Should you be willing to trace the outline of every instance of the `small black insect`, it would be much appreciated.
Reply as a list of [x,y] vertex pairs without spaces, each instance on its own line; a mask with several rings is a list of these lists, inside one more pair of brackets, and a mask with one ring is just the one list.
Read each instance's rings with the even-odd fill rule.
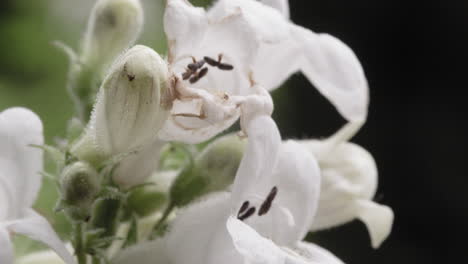
[[258,215],[261,216],[267,213],[271,207],[272,203],[276,196],[278,191],[277,186],[273,187],[268,195],[265,200],[260,207],[259,212],[258,210]]

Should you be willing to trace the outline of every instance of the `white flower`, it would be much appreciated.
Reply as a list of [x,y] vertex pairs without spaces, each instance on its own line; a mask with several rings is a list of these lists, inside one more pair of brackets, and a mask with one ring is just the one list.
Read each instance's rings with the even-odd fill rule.
[[333,136],[325,140],[312,140],[298,141],[304,145],[317,157],[322,175],[322,182],[320,200],[317,215],[311,226],[312,231],[334,227],[356,219],[363,221],[369,230],[372,246],[377,249],[390,233],[394,216],[391,208],[372,201],[377,189],[378,174],[375,162],[371,154],[361,147],[355,144],[347,142],[357,131],[361,127],[361,123],[350,123],[345,126]]
[[11,235],[15,233],[22,234],[46,244],[56,251],[67,263],[75,263],[74,259],[67,250],[45,218],[31,208],[37,197],[41,183],[41,172],[43,168],[42,150],[31,147],[30,144],[43,145],[42,123],[36,114],[24,108],[10,108],[0,113],[0,237],[0,263],[5,264],[13,263],[13,249],[11,239]]
[[[325,34],[317,34],[292,23],[288,20],[289,10],[287,1],[272,0],[259,2],[251,0],[219,0],[208,11],[192,6],[187,0],[168,0],[164,20],[165,30],[168,38],[170,71],[173,75],[172,86],[175,100],[170,118],[160,133],[161,138],[169,140],[180,140],[191,143],[199,142],[209,138],[230,126],[239,116],[237,98],[262,92],[255,88],[257,83],[268,90],[275,89],[292,74],[297,71],[302,71],[321,93],[331,101],[345,118],[353,121],[364,120],[367,114],[367,83],[361,66],[355,55],[345,44],[333,37]],[[223,70],[217,66],[220,61],[233,67],[233,70]],[[202,71],[206,76],[198,77]],[[218,61],[218,54],[223,56]],[[201,67],[202,59],[206,62]]]
[[[312,155],[299,144],[292,142],[281,143],[281,139],[275,124],[269,116],[264,114],[258,115],[253,114],[243,121],[243,128],[249,138],[246,151],[243,157],[230,193],[217,193],[200,202],[190,206],[179,213],[167,236],[162,239],[140,245],[125,251],[116,258],[114,264],[125,264],[136,260],[140,263],[184,264],[189,263],[197,264],[224,263],[266,263],[271,264],[282,263],[343,263],[329,252],[317,246],[301,241],[307,233],[318,204],[320,181],[319,168]],[[255,109],[261,109],[258,101],[252,100],[243,105],[245,113],[253,113]]]

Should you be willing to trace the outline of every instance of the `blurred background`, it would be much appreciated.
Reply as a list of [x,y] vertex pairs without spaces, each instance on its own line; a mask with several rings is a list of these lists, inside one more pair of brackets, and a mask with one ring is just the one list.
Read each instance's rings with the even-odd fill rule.
[[[468,181],[467,166],[468,148],[466,114],[466,65],[468,61],[468,0],[426,1],[419,3],[415,1],[331,0],[290,0],[291,18],[294,22],[317,32],[327,32],[341,39],[353,49],[363,64],[370,86],[371,101],[368,121],[353,141],[368,149],[374,156],[378,164],[380,175],[380,183],[376,200],[393,208],[396,216],[392,234],[379,250],[371,249],[367,231],[362,223],[354,222],[335,229],[321,232],[314,237],[347,263],[468,263],[464,240],[468,234]],[[18,105],[29,107],[40,115],[44,122],[47,142],[52,143],[55,136],[64,136],[66,121],[72,116],[72,104],[66,95],[65,86],[68,63],[66,57],[49,43],[57,39],[76,48],[86,25],[87,15],[94,1],[52,0],[29,1],[25,0],[1,0],[0,8],[0,109]],[[284,86],[273,93],[276,106],[274,116],[285,138],[313,138],[331,135],[345,122],[334,109],[300,73],[290,78]],[[145,32],[139,42],[151,46],[161,53],[165,53],[165,42],[161,24],[163,8],[160,0],[142,0],[146,14]],[[54,216],[51,209],[56,197],[53,182],[44,178],[44,186],[37,208],[51,219],[60,232],[65,233],[68,227],[61,217]],[[19,254],[35,247],[28,239],[17,243]]]

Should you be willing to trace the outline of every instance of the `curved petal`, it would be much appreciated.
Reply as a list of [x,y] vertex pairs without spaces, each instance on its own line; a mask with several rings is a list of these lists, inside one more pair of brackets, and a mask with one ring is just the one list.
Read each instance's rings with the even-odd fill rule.
[[42,145],[44,141],[43,134],[42,122],[36,114],[25,108],[16,107],[10,108],[0,113],[0,166],[2,169],[0,173],[4,186],[8,186],[15,195],[15,207],[20,209],[32,206],[37,196],[41,183],[41,175],[39,174],[43,168],[43,155],[42,150],[30,146],[31,144]]
[[161,264],[171,264],[171,263],[167,255],[167,250],[163,241],[161,240],[157,240],[153,241],[145,242],[125,249],[118,254],[110,263],[117,264],[132,264],[136,263],[141,264],[152,264],[156,263]]
[[264,4],[274,8],[278,10],[286,19],[289,19],[290,14],[289,9],[289,1],[287,0],[260,0],[260,2]]
[[255,80],[269,90],[273,90],[283,83],[293,72],[302,71],[305,75],[316,87],[337,109],[348,121],[362,121],[366,119],[368,103],[368,85],[361,64],[352,50],[341,41],[327,34],[318,34],[299,26],[295,25],[285,18],[275,9],[267,7],[256,1],[246,0],[224,0],[214,6],[213,10],[240,9],[242,13],[261,41],[253,68]]
[[233,263],[241,263],[240,258],[234,248],[227,232],[225,224],[229,213],[229,207],[230,203],[229,194],[225,193],[218,193],[210,196],[198,203],[196,203],[179,212],[177,217],[173,224],[170,233],[166,236],[167,252],[172,264],[183,264],[187,263],[200,264]]
[[65,247],[65,245],[59,238],[51,226],[44,217],[40,215],[31,209],[27,209],[25,213],[24,212],[25,217],[24,218],[6,223],[6,227],[10,230],[15,233],[22,234],[36,240],[40,241],[44,243],[50,247],[68,264],[76,264],[75,260]]
[[157,169],[159,162],[159,158],[162,147],[166,143],[159,140],[157,140],[151,144],[144,146],[134,155],[130,155],[121,161],[116,169],[113,174],[113,178],[115,182],[124,187],[129,187],[144,183],[147,178],[151,176],[153,172]]
[[[248,136],[248,143],[236,175],[232,190],[232,198],[233,204],[232,213],[235,215],[243,202],[254,196],[259,192],[256,183],[262,181],[262,178],[269,177],[273,174],[273,170],[277,160],[280,147],[281,139],[278,129],[271,117],[264,115],[248,118],[242,127]],[[263,186],[267,190],[266,194],[274,186]]]
[[255,183],[256,196],[249,197],[251,203],[259,208],[266,200],[267,194],[274,185],[277,189],[277,194],[275,198],[272,202],[271,211],[261,215],[259,214],[251,217],[245,221],[263,236],[271,239],[280,246],[290,246],[303,239],[310,228],[310,224],[314,217],[318,206],[320,187],[320,171],[317,162],[307,149],[299,144],[292,141],[287,141],[281,145],[277,164],[272,175],[267,175]]
[[[322,173],[322,179],[321,192],[318,212],[312,226],[312,230],[327,228],[343,224],[352,220],[356,217],[354,202],[362,199],[371,200],[375,194],[377,187],[377,170],[375,162],[371,155],[365,150],[357,145],[350,143],[346,143],[340,145],[326,157],[319,162]],[[309,142],[309,147],[313,142]]]
[[260,235],[252,228],[248,225],[237,219],[230,217],[227,222],[227,228],[232,239],[234,245],[238,252],[244,257],[245,263],[260,264],[313,264],[318,262],[308,260],[294,251],[287,248],[280,248],[270,240]]
[[317,262],[315,263],[334,264],[344,264],[343,262],[330,252],[327,250],[321,247],[311,243],[305,242],[299,242],[295,250],[302,256],[310,261]]
[[359,200],[355,202],[356,210],[356,217],[365,223],[366,226],[369,231],[371,239],[371,243],[373,248],[378,248],[389,235],[391,231],[393,223],[394,215],[392,210],[390,207],[383,205],[367,200]]
[[10,239],[10,234],[7,229],[5,229],[2,225],[2,223],[0,223],[0,262],[6,264],[12,264],[14,258],[12,242]]

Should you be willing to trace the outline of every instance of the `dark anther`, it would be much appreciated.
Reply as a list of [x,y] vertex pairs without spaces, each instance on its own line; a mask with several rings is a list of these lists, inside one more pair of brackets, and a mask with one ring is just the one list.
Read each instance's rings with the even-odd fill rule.
[[268,195],[265,200],[260,207],[259,212],[258,210],[258,215],[261,216],[267,213],[271,207],[272,203],[276,196],[278,191],[277,186],[273,187]]
[[251,207],[242,215],[238,216],[238,219],[242,221],[246,219],[254,214],[255,214],[256,209],[255,207]]
[[219,69],[224,70],[233,70],[234,68],[234,66],[229,64],[224,63],[220,63],[218,66]]
[[188,70],[182,74],[182,76],[183,80],[187,80],[188,79],[192,76],[193,72],[189,70]]
[[189,79],[189,81],[191,84],[196,83],[199,79],[198,75],[196,75],[192,77]]
[[193,63],[188,64],[187,67],[187,68],[193,72],[195,72],[202,67],[205,63],[205,61],[203,60],[198,61]]
[[238,217],[248,209],[249,205],[249,201],[245,201],[241,206],[240,210],[238,212]]
[[208,71],[208,68],[204,67],[206,68],[201,69],[199,73],[198,74],[198,78],[200,79],[206,75]]
[[219,62],[214,59],[211,58],[207,56],[205,56],[204,59],[206,62],[207,63],[210,65],[215,67],[219,65]]

